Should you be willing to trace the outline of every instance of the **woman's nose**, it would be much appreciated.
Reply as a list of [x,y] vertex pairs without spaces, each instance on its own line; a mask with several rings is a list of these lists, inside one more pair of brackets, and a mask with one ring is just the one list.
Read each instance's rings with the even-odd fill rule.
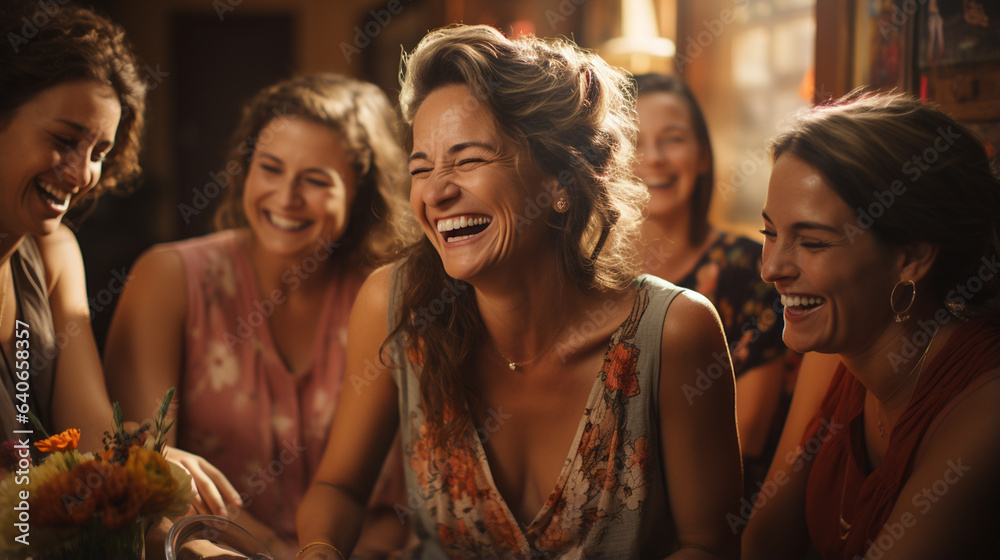
[[95,179],[99,177],[102,163],[91,161],[89,155],[78,150],[71,150],[66,152],[56,171],[57,179],[64,184],[69,184],[73,186],[72,193],[87,189],[97,183]]
[[298,178],[292,177],[282,177],[280,185],[278,189],[278,196],[282,205],[286,207],[294,207],[302,201]]
[[455,197],[460,193],[460,188],[454,182],[451,177],[451,173],[447,171],[443,171],[433,170],[427,178],[422,183],[422,189],[421,198],[425,205],[433,207],[438,206]]
[[787,248],[779,246],[774,242],[766,239],[762,255],[761,278],[766,282],[773,283],[779,280],[793,276],[796,269],[792,258],[791,251]]

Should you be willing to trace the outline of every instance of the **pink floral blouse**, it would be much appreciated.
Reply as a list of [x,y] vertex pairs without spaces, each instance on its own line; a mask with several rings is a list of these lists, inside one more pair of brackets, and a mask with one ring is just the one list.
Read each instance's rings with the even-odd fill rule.
[[322,305],[315,310],[320,318],[309,367],[296,375],[288,369],[275,347],[267,318],[297,286],[295,276],[278,291],[262,294],[242,242],[245,231],[231,230],[161,246],[163,250],[174,250],[181,256],[187,281],[188,314],[177,426],[179,447],[204,457],[220,469],[240,492],[248,510],[288,539],[295,539],[294,515],[322,456],[343,380],[348,314],[365,277],[356,273],[343,273],[331,281]]

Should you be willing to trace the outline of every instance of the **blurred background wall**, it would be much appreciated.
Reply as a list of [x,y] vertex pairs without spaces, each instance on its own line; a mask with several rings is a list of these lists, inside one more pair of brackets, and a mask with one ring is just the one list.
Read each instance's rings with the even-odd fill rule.
[[87,2],[123,24],[144,63],[149,94],[143,180],[128,197],[104,197],[85,221],[76,220],[86,263],[95,331],[101,344],[124,276],[137,255],[154,243],[200,235],[211,230],[211,217],[228,183],[224,155],[242,103],[261,86],[302,72],[336,71],[379,84],[393,100],[398,96],[399,53],[411,50],[427,31],[453,22],[490,24],[509,34],[532,33],[542,36],[566,36],[632,72],[660,71],[679,74],[689,83],[705,109],[716,154],[717,191],[713,209],[714,223],[755,236],[770,168],[766,140],[786,125],[795,112],[860,85],[908,90],[931,99],[945,98],[951,109],[997,144],[1000,106],[1000,3],[936,0],[946,24],[942,53],[926,43],[926,0],[511,0],[496,3],[479,0],[100,0]]

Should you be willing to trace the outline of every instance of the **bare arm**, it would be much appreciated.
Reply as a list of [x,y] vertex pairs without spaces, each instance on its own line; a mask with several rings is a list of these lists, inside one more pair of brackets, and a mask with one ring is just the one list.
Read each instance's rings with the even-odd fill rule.
[[[157,251],[143,254],[131,269],[128,281],[121,296],[109,329],[105,350],[104,365],[110,396],[119,402],[126,418],[137,419],[148,419],[170,387],[179,387],[183,353],[183,335],[187,304],[185,290],[186,285],[179,256],[174,251]],[[168,444],[176,445],[176,430],[171,430],[167,435]],[[175,394],[170,411],[175,413],[179,394]]]
[[[187,316],[187,298],[185,277],[179,255],[173,251],[155,250],[142,255],[133,267],[111,323],[105,350],[105,373],[111,396],[120,403],[125,418],[138,420],[149,419],[170,387],[179,387],[183,365],[185,324]],[[172,447],[167,449],[165,456],[186,469],[191,475],[197,489],[194,506],[198,512],[227,516],[227,503],[238,508],[241,504],[238,493],[220,471],[199,456]],[[176,429],[167,434],[170,446],[176,445]]]
[[[312,483],[298,510],[296,518],[300,546],[315,542],[331,543],[348,557],[358,538],[365,513],[365,506],[398,427],[397,390],[390,371],[380,360],[380,347],[387,334],[389,269],[384,268],[375,272],[365,283],[356,299],[349,323],[349,340],[345,378],[324,456]],[[328,547],[315,546],[300,558],[338,558]]]
[[744,456],[756,457],[762,454],[769,435],[771,426],[775,419],[775,412],[780,402],[783,386],[785,367],[785,361],[782,357],[760,365],[744,372],[736,381],[736,410],[740,444]]
[[790,408],[774,458],[764,482],[764,488],[775,488],[773,495],[758,498],[759,505],[750,515],[752,504],[743,504],[739,521],[747,527],[742,540],[744,559],[802,558],[808,545],[808,536],[805,521],[805,493],[811,462],[799,460],[798,449],[807,426],[815,416],[829,387],[839,360],[839,356],[810,353],[804,356],[798,374]]
[[83,261],[76,238],[66,226],[62,225],[52,234],[38,239],[40,252],[44,263],[48,282],[48,294],[57,336],[67,341],[60,349],[56,364],[52,408],[52,416],[55,427],[60,431],[70,428],[81,428],[80,448],[85,451],[103,450],[103,432],[112,430],[111,404],[104,385],[100,359],[91,327]]
[[[738,510],[742,485],[742,476],[735,413],[734,381],[729,353],[718,317],[710,303],[698,294],[686,292],[673,301],[665,321],[662,344],[662,359],[659,401],[663,458],[666,469],[666,483],[677,529],[680,548],[671,558],[734,558],[738,556],[739,543],[738,534],[730,529],[727,518]],[[706,390],[699,382],[700,375],[709,375],[714,379]]]

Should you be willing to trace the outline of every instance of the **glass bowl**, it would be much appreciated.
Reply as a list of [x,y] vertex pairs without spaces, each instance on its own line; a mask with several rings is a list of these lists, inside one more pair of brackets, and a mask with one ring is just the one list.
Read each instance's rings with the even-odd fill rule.
[[247,558],[254,560],[273,560],[272,554],[263,543],[243,527],[232,521],[218,516],[208,515],[194,515],[182,519],[172,526],[165,541],[166,560],[185,560],[201,558],[234,559]]

